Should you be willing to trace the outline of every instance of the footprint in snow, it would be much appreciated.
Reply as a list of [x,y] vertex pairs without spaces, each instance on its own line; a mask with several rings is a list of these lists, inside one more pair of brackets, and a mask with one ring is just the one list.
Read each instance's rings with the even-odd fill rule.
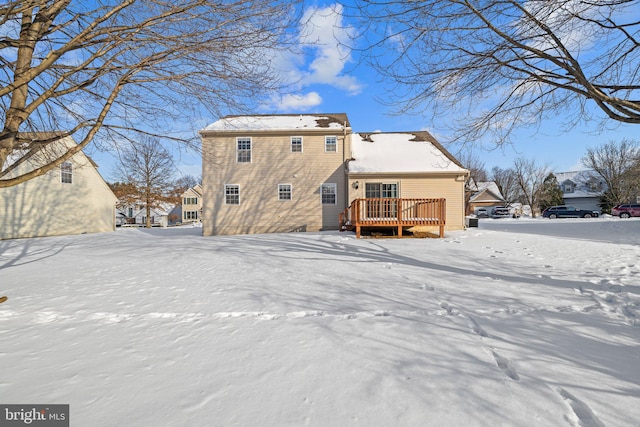
[[502,371],[506,376],[514,380],[519,380],[519,376],[517,373],[515,368],[509,360],[492,350],[492,354],[497,365]]
[[597,417],[588,405],[574,396],[563,388],[559,388],[558,392],[560,395],[570,407],[574,415],[578,419],[572,424],[577,427],[606,427]]
[[467,316],[472,331],[476,334],[482,337],[488,337],[488,335],[486,331],[481,327],[473,317],[469,316]]

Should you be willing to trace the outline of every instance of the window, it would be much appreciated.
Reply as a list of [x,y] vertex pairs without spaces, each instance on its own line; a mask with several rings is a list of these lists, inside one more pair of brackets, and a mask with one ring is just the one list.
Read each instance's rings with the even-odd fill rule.
[[291,151],[292,153],[297,152],[303,152],[302,137],[291,137]]
[[595,191],[593,192],[601,191],[603,186],[603,184],[601,181],[599,182],[595,180],[589,180],[587,184],[590,191]]
[[278,184],[278,200],[282,200],[287,201],[292,199],[292,188],[291,184]]
[[225,185],[225,204],[230,205],[240,205],[240,189],[239,185]]
[[565,185],[564,183],[564,187],[563,191],[566,193],[570,193],[573,192],[573,185],[570,183],[566,183]]
[[185,205],[189,205],[191,204],[196,205],[198,202],[198,198],[196,197],[188,197],[183,199],[183,204]]
[[327,204],[332,205],[336,205],[337,195],[337,184],[333,183],[326,183],[321,185],[321,201],[323,205]]
[[198,211],[185,211],[183,217],[184,215],[184,220],[197,220],[198,218]]
[[72,183],[72,178],[73,172],[72,167],[72,163],[67,161],[61,164],[61,182],[64,183]]
[[241,137],[237,139],[237,162],[246,162],[250,163],[252,159],[251,158],[251,137]]
[[325,152],[337,152],[337,137],[335,136],[325,136]]

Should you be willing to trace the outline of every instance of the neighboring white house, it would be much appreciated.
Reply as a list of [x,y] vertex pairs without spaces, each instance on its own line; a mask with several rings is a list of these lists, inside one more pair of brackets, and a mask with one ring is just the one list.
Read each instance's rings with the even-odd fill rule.
[[[115,227],[114,213],[117,199],[97,170],[97,166],[85,153],[79,152],[60,166],[43,175],[12,187],[0,188],[0,239],[6,239],[113,231]],[[65,137],[42,147],[31,151],[25,161],[13,163],[15,167],[6,178],[11,178],[41,166],[46,152],[56,154],[75,143],[71,137]]]
[[594,171],[588,169],[583,171],[563,172],[554,174],[563,193],[564,204],[574,206],[579,209],[594,210],[601,210],[601,198],[606,189],[606,185],[601,177]]
[[[145,226],[147,214],[145,205],[140,202],[133,202],[129,204],[118,204],[116,211],[116,222],[118,226]],[[166,203],[162,203],[157,206],[150,209],[151,221],[152,226],[168,227],[169,222],[169,213],[175,208],[171,205]]]

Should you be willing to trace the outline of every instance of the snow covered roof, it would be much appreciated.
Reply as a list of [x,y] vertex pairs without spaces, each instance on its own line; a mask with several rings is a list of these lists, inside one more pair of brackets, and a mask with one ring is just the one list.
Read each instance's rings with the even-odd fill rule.
[[312,114],[268,115],[240,116],[227,116],[205,127],[201,132],[214,131],[258,131],[291,130],[302,129],[306,130],[321,129],[341,129],[345,126],[350,127],[346,113],[338,113],[336,114]]
[[[563,191],[563,198],[574,198],[597,197],[601,196],[606,189],[606,185],[600,176],[593,170],[585,170],[581,171],[575,171],[554,173],[558,183]],[[569,181],[575,185],[573,191],[567,192],[563,185]]]
[[[489,193],[496,198],[492,201],[504,201],[504,198],[501,193],[497,185],[494,181],[486,181],[484,182],[480,181],[476,183],[476,192],[471,196],[470,201],[473,201],[480,196],[484,194],[485,195]],[[484,201],[491,201],[489,199],[484,199]]]
[[202,197],[203,193],[203,188],[200,184],[196,184],[196,185],[187,189],[182,193],[181,197],[189,197],[186,195],[190,194],[194,194],[200,197]]
[[349,164],[349,173],[383,173],[387,172],[400,173],[451,172],[465,173],[466,169],[443,147],[426,131],[418,132],[390,133],[358,133],[352,135],[352,155],[353,159]]

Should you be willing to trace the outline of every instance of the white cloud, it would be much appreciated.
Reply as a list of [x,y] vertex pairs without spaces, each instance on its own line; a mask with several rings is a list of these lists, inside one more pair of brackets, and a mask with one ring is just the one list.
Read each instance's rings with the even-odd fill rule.
[[300,21],[297,52],[278,52],[273,54],[270,61],[271,66],[279,71],[282,81],[289,83],[290,94],[274,96],[259,108],[264,111],[304,111],[321,104],[323,100],[316,87],[309,88],[313,85],[323,85],[340,89],[347,95],[357,95],[363,90],[363,84],[355,77],[348,75],[347,65],[353,62],[349,45],[356,35],[354,27],[345,24],[341,5],[336,4],[321,8],[313,6],[306,8]]
[[304,111],[310,108],[320,105],[322,102],[322,97],[316,92],[311,92],[304,94],[288,94],[281,97],[278,101],[273,103],[278,105],[280,110],[287,111]]
[[342,5],[337,4],[323,8],[310,7],[306,10],[301,21],[300,42],[303,52],[312,57],[307,70],[302,70],[301,85],[320,84],[327,84],[345,90],[351,95],[356,95],[361,92],[363,86],[356,78],[345,74],[345,66],[352,61],[351,52],[349,45],[354,38],[356,33],[354,27],[343,24]]

